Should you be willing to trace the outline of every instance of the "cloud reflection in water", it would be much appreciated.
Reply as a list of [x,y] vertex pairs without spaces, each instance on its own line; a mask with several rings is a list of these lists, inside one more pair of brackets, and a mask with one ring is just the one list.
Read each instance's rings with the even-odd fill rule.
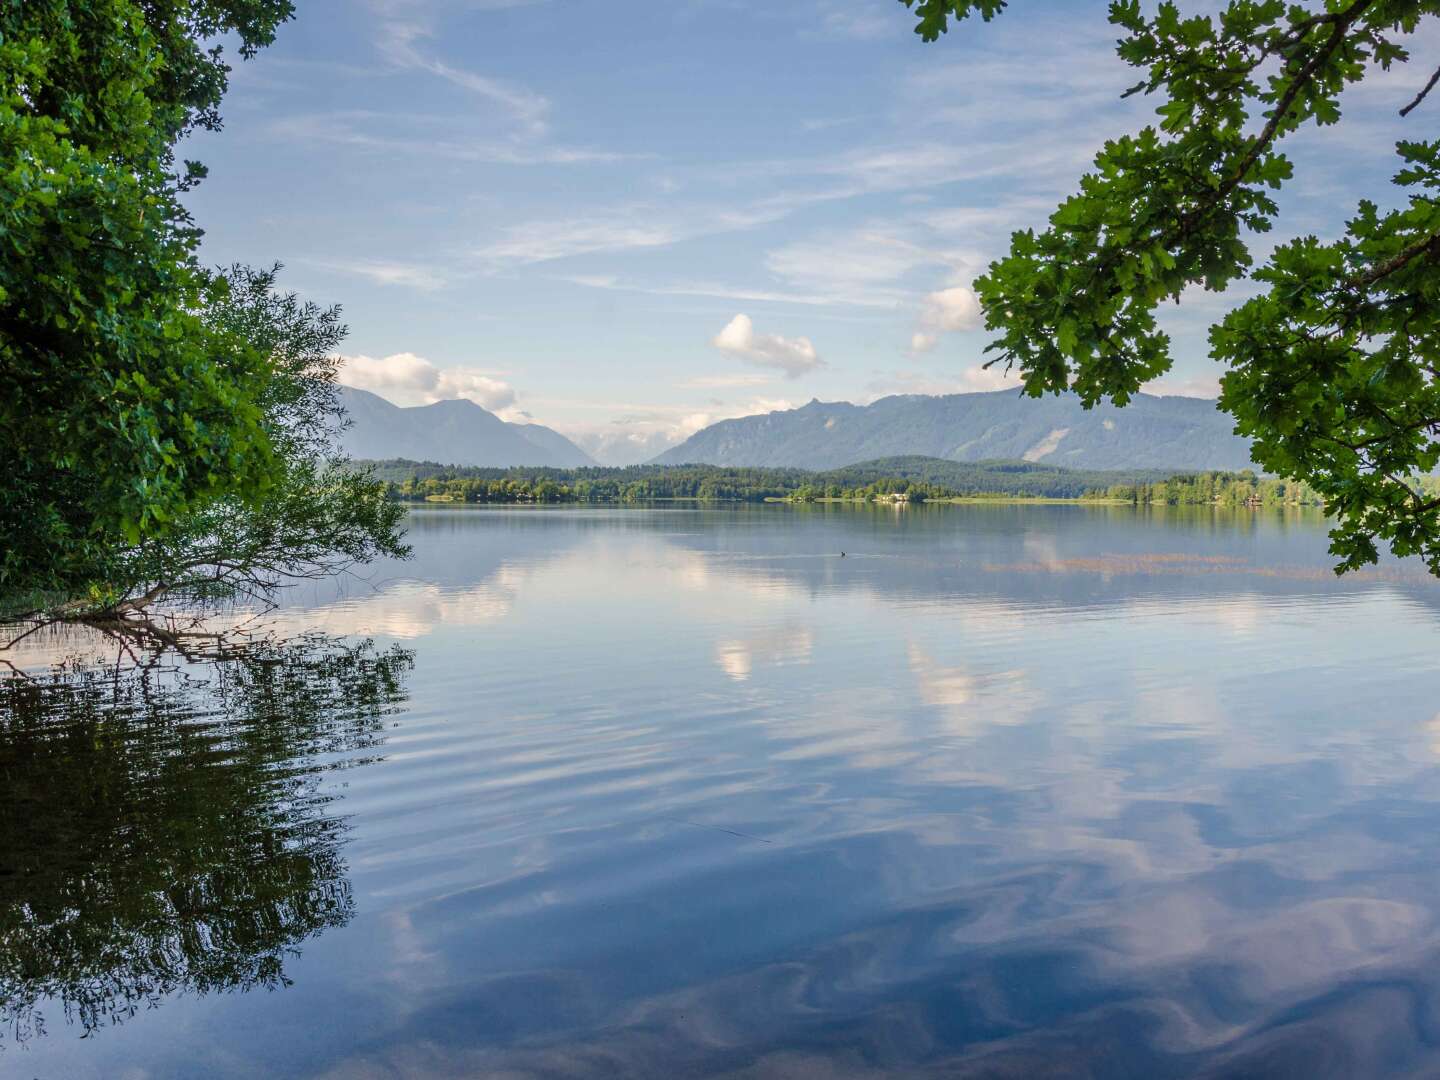
[[1426,1076],[1440,1072],[1440,773],[1432,672],[1440,635],[1438,592],[1392,573],[1360,582],[1327,578],[1324,530],[1256,517],[1143,519],[1074,508],[973,507],[876,514],[803,510],[436,514],[405,588],[353,625],[390,626],[418,649],[413,711],[387,742],[387,761],[357,775],[345,797],[355,821],[349,861],[360,919],[317,943],[283,1007],[251,1003],[243,1019],[273,1036],[259,1047],[230,1032],[228,1013],[147,1051],[159,1076],[201,1063],[210,1073],[358,1077]]

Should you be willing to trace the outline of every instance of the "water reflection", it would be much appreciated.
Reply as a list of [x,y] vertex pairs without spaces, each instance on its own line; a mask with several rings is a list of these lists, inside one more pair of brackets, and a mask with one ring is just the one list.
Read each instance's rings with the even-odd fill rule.
[[[669,514],[624,518],[622,543],[596,524],[556,524],[571,546],[551,544],[532,568],[510,611],[513,645],[487,638],[501,668],[545,644],[564,612],[596,621],[559,682],[527,701],[523,736],[483,722],[445,746],[470,762],[445,789],[464,802],[464,866],[429,832],[431,855],[399,865],[405,941],[424,943],[427,983],[376,1034],[322,1076],[1282,1076],[1422,1075],[1440,1060],[1440,906],[1427,829],[1440,825],[1431,760],[1435,586],[1400,567],[1336,582],[1317,526],[1183,516],[1147,523],[1061,508],[983,509],[971,514]],[[501,535],[537,526],[481,522]],[[492,775],[503,801],[479,786]]]
[[1440,1075],[1440,773],[1435,683],[1440,624],[1437,584],[1394,564],[1365,579],[1334,580],[1321,523],[1260,515],[1133,514],[1078,507],[917,508],[902,513],[780,507],[757,510],[417,511],[416,558],[338,596],[307,598],[294,620],[381,635],[415,649],[421,670],[380,764],[348,775],[345,857],[355,915],[343,931],[308,939],[290,991],[167,1003],[162,1026],[138,1021],[62,1054],[58,1039],[32,1040],[36,1075],[107,1078],[137,1064],[153,1077],[420,1077],[1369,1076]]
[[[309,637],[285,644],[256,645],[223,662],[174,666],[161,654],[130,663],[77,660],[0,679],[0,1040],[27,1043],[61,1017],[89,1033],[175,996],[285,986],[287,961],[307,939],[349,922],[355,907],[341,851],[346,825],[319,783],[322,773],[373,759],[383,744],[385,718],[400,708],[412,659],[407,652]],[[95,644],[82,636],[51,644],[52,650]]]
[[814,647],[814,632],[809,626],[795,622],[791,622],[747,638],[729,638],[718,641],[715,650],[716,664],[734,682],[743,682],[749,679],[757,662],[781,666],[808,663]]

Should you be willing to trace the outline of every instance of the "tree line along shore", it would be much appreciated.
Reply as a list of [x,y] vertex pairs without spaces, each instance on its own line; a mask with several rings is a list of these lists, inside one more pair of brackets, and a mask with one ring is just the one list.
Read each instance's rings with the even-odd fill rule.
[[[1211,505],[1241,507],[1323,506],[1323,499],[1304,483],[1243,472],[1199,471],[1182,473],[1089,471],[1025,462],[960,462],[923,458],[896,458],[818,472],[798,469],[711,466],[707,465],[596,467],[572,469],[459,467],[399,460],[362,463],[383,485],[393,501],[486,504],[637,503],[671,500],[731,502],[834,502],[1077,501],[1161,505]],[[1431,481],[1440,492],[1440,478]]]

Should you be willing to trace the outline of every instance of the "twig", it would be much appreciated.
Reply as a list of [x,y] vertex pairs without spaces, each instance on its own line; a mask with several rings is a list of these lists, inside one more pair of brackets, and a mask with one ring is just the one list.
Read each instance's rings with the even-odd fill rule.
[[1403,118],[1420,105],[1440,80],[1440,67],[1437,68],[1424,87],[1408,105],[1398,111]]

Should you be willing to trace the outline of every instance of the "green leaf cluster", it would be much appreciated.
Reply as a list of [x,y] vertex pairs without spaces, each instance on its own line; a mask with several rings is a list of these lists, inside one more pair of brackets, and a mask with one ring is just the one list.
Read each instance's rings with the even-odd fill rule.
[[[1275,195],[1295,171],[1279,144],[1301,128],[1335,124],[1345,89],[1409,59],[1408,44],[1440,10],[1438,0],[1229,0],[1214,14],[1188,14],[1170,0],[1149,9],[1137,0],[1114,0],[1108,19],[1120,32],[1118,55],[1139,73],[1130,93],[1155,97],[1157,123],[1105,143],[1074,193],[1050,216],[1048,228],[1014,233],[1009,252],[975,283],[999,363],[1018,369],[1029,394],[1075,392],[1087,406],[1107,398],[1123,405],[1146,382],[1171,368],[1171,342],[1155,321],[1157,306],[1195,288],[1221,292],[1249,275],[1267,291],[1241,306],[1211,332],[1212,355],[1227,366],[1220,405],[1235,417],[1237,432],[1255,439],[1255,461],[1275,474],[1311,485],[1337,520],[1332,547],[1343,571],[1375,560],[1382,544],[1401,555],[1419,555],[1440,575],[1440,500],[1426,497],[1422,479],[1440,463],[1440,343],[1434,314],[1440,288],[1440,141],[1400,143],[1402,208],[1385,213],[1364,201],[1335,244],[1308,237],[1280,247],[1265,267],[1256,270],[1250,244],[1277,223]],[[967,0],[904,1],[919,17],[917,31],[928,41],[973,12],[990,19],[1005,5]]]
[[260,427],[274,458],[257,497],[246,490],[216,494],[150,537],[110,549],[104,575],[91,581],[103,591],[92,607],[122,614],[163,597],[207,604],[239,598],[265,601],[288,580],[322,576],[384,556],[404,558],[409,550],[400,537],[404,508],[387,499],[385,486],[365,471],[355,469],[335,450],[336,436],[345,423],[336,384],[337,349],[346,332],[337,307],[324,308],[275,289],[278,267],[264,271],[236,265],[215,278],[218,288],[199,319],[206,331],[264,359],[266,374],[253,399]]
[[217,498],[237,497],[256,505],[272,485],[282,454],[265,422],[269,358],[241,336],[207,322],[201,313],[224,298],[227,283],[201,270],[195,256],[199,233],[178,198],[204,168],[174,161],[175,143],[194,128],[215,129],[229,69],[218,41],[223,35],[245,57],[267,43],[292,8],[283,0],[26,0],[0,5],[0,455],[7,477],[0,489],[0,589],[75,589],[105,574],[116,548],[161,536]]

